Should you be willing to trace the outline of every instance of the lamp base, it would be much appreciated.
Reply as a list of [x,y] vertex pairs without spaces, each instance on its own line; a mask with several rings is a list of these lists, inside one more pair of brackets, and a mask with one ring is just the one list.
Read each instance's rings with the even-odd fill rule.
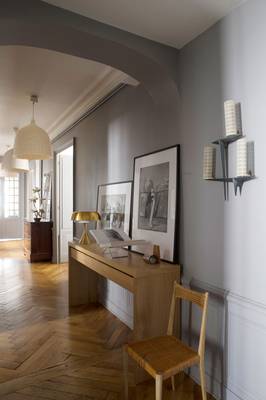
[[86,245],[90,244],[91,242],[91,240],[87,231],[87,225],[89,224],[85,223],[83,225],[83,232],[81,237],[79,241],[79,244]]

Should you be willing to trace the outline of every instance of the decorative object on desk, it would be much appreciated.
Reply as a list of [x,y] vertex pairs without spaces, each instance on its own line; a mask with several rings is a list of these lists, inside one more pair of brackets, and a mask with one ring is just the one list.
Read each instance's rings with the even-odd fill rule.
[[127,182],[104,184],[98,186],[97,205],[97,210],[101,216],[101,225],[103,229],[110,228],[115,228],[120,229],[129,234],[130,214],[131,207],[132,185],[132,181],[125,181]]
[[43,217],[44,213],[45,213],[43,205],[43,200],[41,194],[41,189],[37,187],[32,188],[33,196],[30,200],[32,204],[32,212],[34,216],[34,221],[36,222],[40,222]]
[[113,228],[111,229],[100,229],[90,230],[90,233],[96,241],[99,246],[102,247],[111,247],[116,244],[119,243],[123,244],[123,246],[127,246],[123,243],[130,241],[129,237],[124,231],[120,229]]
[[83,232],[81,237],[79,241],[80,244],[87,245],[91,242],[91,240],[88,234],[88,223],[91,221],[97,221],[101,220],[101,218],[100,214],[96,211],[74,211],[71,218],[74,222],[79,223],[83,223]]
[[150,255],[144,254],[143,259],[147,264],[149,264],[154,265],[159,263],[159,262],[158,258],[154,255]]
[[203,179],[205,179],[206,180],[215,178],[216,160],[216,149],[212,146],[208,145],[204,147],[203,166]]
[[160,246],[158,245],[153,245],[153,254],[158,260],[159,262],[160,260]]
[[14,156],[17,158],[31,160],[43,160],[52,158],[52,148],[51,144],[50,139],[46,131],[39,127],[35,122],[34,107],[38,100],[38,95],[31,95],[30,101],[32,102],[32,120],[30,124],[20,129],[17,133],[15,138],[14,151]]
[[[218,178],[214,177],[210,178],[211,174],[209,165],[208,163],[208,168],[204,169],[203,178],[212,181],[216,181],[223,182],[224,190],[224,197],[227,201],[229,197],[229,183],[233,182],[235,195],[237,195],[237,190],[238,188],[241,195],[243,184],[248,181],[255,179],[254,170],[254,142],[247,143],[246,138],[242,135],[241,112],[241,107],[240,103],[236,103],[232,100],[229,100],[224,103],[225,117],[225,124],[226,136],[213,141],[213,144],[219,145],[221,157],[222,169],[222,177]],[[236,141],[237,141],[237,160],[236,177],[229,177],[228,145]],[[204,153],[204,166],[205,164],[205,154],[205,150]]]
[[134,245],[146,245],[148,242],[141,240],[131,240],[127,234],[123,230],[112,228],[114,229],[102,229],[90,230],[90,233],[94,238],[99,246],[109,252],[112,258],[115,258],[128,256],[128,254],[123,248]]
[[[134,158],[134,180],[133,203],[132,228],[131,231],[132,239],[142,239],[159,244],[161,248],[161,253],[162,259],[175,263],[178,258],[178,234],[179,229],[178,225],[179,219],[179,160],[180,146],[176,145],[159,151],[157,151]],[[134,246],[133,250],[141,252],[141,248]]]
[[158,245],[153,245],[152,250],[152,254],[149,254],[148,250],[146,253],[147,254],[144,254],[143,258],[146,263],[151,264],[158,264],[160,261],[160,246]]

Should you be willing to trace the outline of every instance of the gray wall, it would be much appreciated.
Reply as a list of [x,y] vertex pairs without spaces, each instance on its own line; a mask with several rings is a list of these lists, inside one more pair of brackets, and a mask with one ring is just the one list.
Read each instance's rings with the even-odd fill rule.
[[[195,285],[226,296],[224,307],[226,315],[225,324],[219,324],[225,314],[212,300],[209,315],[208,338],[209,345],[216,348],[216,356],[207,361],[209,384],[218,392],[219,382],[224,381],[226,398],[260,399],[265,398],[265,391],[263,373],[266,367],[266,337],[265,333],[266,321],[266,271],[266,248],[265,244],[266,230],[266,185],[265,154],[266,138],[265,134],[266,78],[266,49],[265,45],[266,31],[266,2],[262,0],[250,0],[181,50],[179,60],[180,93],[181,101],[180,141],[182,146],[182,154],[183,208],[182,259],[184,266],[185,281],[197,280]],[[219,137],[224,135],[223,116],[223,101],[232,98],[241,103],[243,129],[249,141],[255,141],[255,172],[257,179],[244,185],[242,196],[235,197],[231,188],[230,201],[224,202],[222,184],[202,181],[202,155],[204,145]],[[224,349],[224,367],[218,353],[220,347]],[[219,370],[218,363],[223,369],[224,377]],[[233,162],[230,167],[233,176]],[[255,349],[259,343],[259,350]]]
[[[71,138],[75,137],[75,208],[79,210],[84,209],[95,209],[96,205],[98,184],[132,180],[133,176],[133,165],[134,157],[142,154],[178,143],[178,136],[171,134],[171,121],[168,126],[163,122],[151,97],[142,85],[136,87],[127,86],[123,88],[101,107],[71,130],[68,134],[54,143],[54,151],[61,149]],[[109,281],[100,287],[102,302],[126,323],[130,326],[132,325],[132,296],[126,291]],[[80,230],[75,233],[80,236]]]
[[96,204],[97,185],[101,183],[117,182],[133,178],[133,160],[135,156],[173,144],[178,143],[178,137],[169,133],[170,129],[161,120],[152,99],[144,88],[140,84],[137,88],[128,86],[122,89],[95,112],[80,123],[61,139],[55,142],[54,149],[60,148],[64,142],[69,141],[70,138],[75,137],[76,155],[75,172],[76,182],[76,209],[95,208]]

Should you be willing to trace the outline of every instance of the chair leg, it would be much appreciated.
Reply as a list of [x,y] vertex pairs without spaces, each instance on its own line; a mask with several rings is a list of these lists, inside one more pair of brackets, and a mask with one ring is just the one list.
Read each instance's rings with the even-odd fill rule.
[[172,391],[175,391],[176,390],[175,381],[175,376],[171,376],[171,379]]
[[128,400],[128,355],[126,350],[124,346],[123,351],[123,363],[124,381],[124,390],[125,400]]
[[156,375],[156,400],[162,400],[163,381],[162,376],[160,375]]
[[205,375],[205,371],[204,360],[201,360],[200,363],[199,367],[200,369],[200,374],[201,386],[202,396],[202,400],[207,400],[206,387]]

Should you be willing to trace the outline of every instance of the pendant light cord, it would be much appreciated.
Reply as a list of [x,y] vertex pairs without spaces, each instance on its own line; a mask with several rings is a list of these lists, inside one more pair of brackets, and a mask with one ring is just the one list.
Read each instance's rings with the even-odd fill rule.
[[32,123],[36,122],[35,121],[35,103],[39,102],[38,101],[38,96],[36,95],[31,95],[32,109]]
[[35,122],[35,103],[33,100],[32,105],[32,123]]

